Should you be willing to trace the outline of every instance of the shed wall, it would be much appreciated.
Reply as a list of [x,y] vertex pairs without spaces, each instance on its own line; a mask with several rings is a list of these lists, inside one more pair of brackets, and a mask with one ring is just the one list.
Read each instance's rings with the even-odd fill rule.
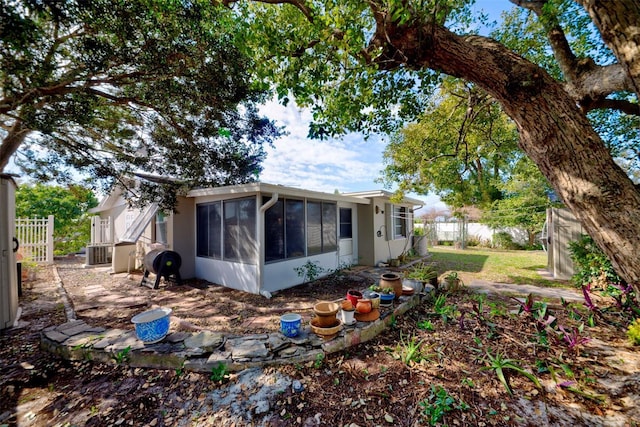
[[571,279],[574,273],[574,266],[570,256],[569,243],[578,240],[584,232],[582,226],[571,212],[565,208],[551,208],[547,210],[547,226],[549,231],[548,252],[548,270],[552,273],[554,278],[565,280]]
[[14,250],[15,246],[13,239],[15,232],[15,184],[12,178],[5,176],[0,176],[0,218],[0,330],[11,327],[16,319],[18,311],[17,267]]

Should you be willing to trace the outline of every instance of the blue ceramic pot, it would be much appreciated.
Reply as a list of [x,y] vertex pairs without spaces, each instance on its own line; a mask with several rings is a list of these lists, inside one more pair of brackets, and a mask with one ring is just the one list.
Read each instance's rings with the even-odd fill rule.
[[145,343],[149,344],[161,341],[167,334],[169,330],[171,309],[162,307],[143,312],[131,318],[131,322],[135,324],[135,331],[138,338]]
[[301,325],[301,318],[300,314],[294,313],[288,313],[281,316],[280,321],[281,330],[282,334],[288,337],[296,337],[300,333]]
[[383,293],[379,294],[380,299],[380,303],[383,305],[388,305],[392,303],[395,298],[395,293],[385,294],[381,294]]

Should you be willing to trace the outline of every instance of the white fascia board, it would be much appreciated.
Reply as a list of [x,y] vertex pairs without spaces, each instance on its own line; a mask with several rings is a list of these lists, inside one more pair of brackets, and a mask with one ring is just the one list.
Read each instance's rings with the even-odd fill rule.
[[[348,193],[344,193],[344,195],[353,197],[372,198],[377,198],[390,199],[395,194],[384,190],[370,190],[372,191],[352,192]],[[401,204],[405,204],[415,206],[423,206],[425,205],[424,201],[408,197],[403,197]]]
[[371,200],[341,194],[327,193],[286,186],[264,183],[250,183],[231,186],[205,188],[192,190],[187,194],[187,197],[222,196],[225,195],[239,195],[249,193],[278,193],[280,197],[294,197],[352,203],[369,205]]

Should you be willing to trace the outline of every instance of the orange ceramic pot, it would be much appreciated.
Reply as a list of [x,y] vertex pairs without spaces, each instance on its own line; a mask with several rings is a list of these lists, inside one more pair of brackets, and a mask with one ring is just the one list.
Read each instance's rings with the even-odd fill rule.
[[363,314],[370,313],[372,310],[372,304],[371,300],[367,299],[360,299],[357,304],[356,307],[356,311],[359,313]]

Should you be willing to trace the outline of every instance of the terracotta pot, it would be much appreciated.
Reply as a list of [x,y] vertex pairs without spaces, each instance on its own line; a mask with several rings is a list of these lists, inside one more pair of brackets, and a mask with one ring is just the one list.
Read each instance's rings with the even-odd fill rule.
[[313,332],[325,339],[330,339],[336,336],[337,333],[342,329],[343,325],[342,320],[334,317],[330,325],[323,326],[318,323],[318,319],[317,317],[311,320],[311,328]]
[[357,304],[356,307],[356,311],[359,313],[364,314],[368,313],[372,311],[372,304],[371,300],[367,299],[360,299]]
[[327,327],[334,326],[336,322],[336,315],[341,306],[336,303],[324,301],[321,301],[314,306],[314,313],[317,315],[315,323],[318,326],[323,327]]
[[354,306],[351,301],[345,299],[345,300],[342,301],[341,306],[343,310],[350,311],[354,310],[355,307]]
[[352,302],[353,307],[356,307],[357,305],[358,300],[363,298],[363,294],[359,291],[355,290],[348,290],[345,298]]
[[402,284],[401,277],[397,274],[392,272],[390,273],[385,273],[381,275],[380,282],[380,287],[384,289],[385,288],[393,288],[395,295],[395,299],[398,299],[402,293]]

